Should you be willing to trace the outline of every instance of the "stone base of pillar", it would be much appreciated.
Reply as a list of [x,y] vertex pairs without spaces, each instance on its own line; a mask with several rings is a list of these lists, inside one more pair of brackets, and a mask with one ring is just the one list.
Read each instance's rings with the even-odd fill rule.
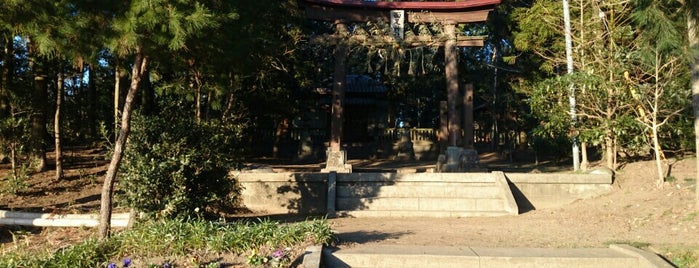
[[445,154],[441,154],[438,158],[438,161],[436,165],[436,172],[485,172],[486,170],[480,166],[478,152],[474,149],[463,149],[465,148],[451,146],[446,149]]
[[352,168],[351,164],[346,164],[346,151],[342,150],[338,151],[333,151],[329,148],[326,152],[326,163],[325,167],[320,172],[327,173],[331,172],[344,173],[352,173]]

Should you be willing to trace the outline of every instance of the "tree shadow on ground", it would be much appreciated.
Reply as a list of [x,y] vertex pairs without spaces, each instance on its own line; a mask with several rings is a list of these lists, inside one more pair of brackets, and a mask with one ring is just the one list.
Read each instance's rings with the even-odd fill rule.
[[338,244],[359,243],[361,244],[366,243],[377,242],[386,240],[391,239],[398,239],[402,236],[412,234],[412,232],[396,232],[390,233],[371,231],[355,231],[357,232],[340,233],[335,235],[338,243]]
[[309,220],[316,220],[325,219],[328,217],[323,214],[316,214],[306,215],[289,213],[279,214],[255,214],[245,210],[240,210],[241,215],[237,215],[225,217],[224,218],[226,222],[250,222],[269,221],[273,221],[283,223],[292,223],[301,222]]
[[23,238],[28,235],[33,234],[38,234],[42,232],[43,228],[39,227],[23,226],[11,226],[0,226],[0,244],[11,243],[17,243],[22,242]]

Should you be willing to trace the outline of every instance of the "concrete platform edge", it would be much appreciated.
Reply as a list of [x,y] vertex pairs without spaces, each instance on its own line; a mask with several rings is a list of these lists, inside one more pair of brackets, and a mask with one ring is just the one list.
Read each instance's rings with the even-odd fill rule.
[[609,248],[623,253],[629,255],[637,257],[639,261],[639,267],[658,268],[671,268],[676,267],[664,259],[656,254],[643,250],[624,244],[610,244]]
[[[503,267],[533,267],[544,263],[549,267],[566,267],[573,259],[583,260],[587,259],[590,265],[609,262],[605,267],[626,267],[631,260],[635,267],[647,268],[656,267],[661,268],[676,267],[656,254],[627,245],[610,245],[608,249],[599,248],[589,249],[590,253],[581,248],[569,250],[565,248],[470,248],[474,255],[467,254],[458,258],[467,261],[481,263],[481,267],[489,261],[496,261]],[[376,258],[375,255],[384,255],[383,259],[400,258],[404,267],[419,267],[406,262],[406,254],[410,255],[414,252],[421,252],[416,255],[422,255],[429,260],[433,258],[431,267],[438,267],[439,263],[433,263],[449,255],[447,247],[427,247],[404,245],[405,249],[401,249],[400,246],[386,246],[389,250],[374,249],[375,245],[371,245],[357,253],[357,247],[351,248],[349,252],[344,252],[354,260],[359,255],[367,255],[367,258]],[[329,261],[332,267],[351,267],[352,263],[346,263],[341,259],[343,255],[342,248],[338,251],[327,248],[321,249],[324,261],[319,261],[317,266],[307,266],[305,260],[303,267],[320,267],[325,262]],[[482,257],[478,250],[495,251],[495,255],[486,253]],[[397,254],[390,254],[391,250],[395,250]],[[601,254],[597,259],[593,256],[597,254]],[[512,254],[506,253],[510,250]],[[602,253],[607,249],[607,253]],[[566,254],[561,255],[562,251]]]
[[314,245],[306,248],[305,252],[302,259],[302,263],[300,267],[305,268],[320,268],[321,266],[322,255],[323,247],[322,245]]

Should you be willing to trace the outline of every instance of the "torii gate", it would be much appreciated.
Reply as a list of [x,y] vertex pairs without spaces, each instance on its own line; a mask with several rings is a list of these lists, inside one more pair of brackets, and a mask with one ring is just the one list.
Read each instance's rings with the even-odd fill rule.
[[[456,0],[456,2],[391,2],[356,0],[303,0],[302,4],[307,18],[335,22],[336,32],[330,39],[346,38],[347,31],[346,22],[390,21],[398,10],[406,23],[443,23],[445,39],[416,36],[403,40],[406,44],[414,46],[436,42],[445,47],[445,73],[447,84],[447,100],[448,120],[442,120],[439,137],[441,141],[448,141],[445,163],[458,166],[461,160],[463,148],[457,148],[457,141],[462,133],[460,117],[456,107],[459,95],[457,56],[459,46],[483,46],[483,39],[476,37],[457,36],[455,30],[457,23],[467,23],[482,22],[486,20],[489,13],[502,0]],[[334,56],[335,64],[332,98],[331,132],[326,164],[322,172],[351,172],[351,165],[346,164],[346,153],[341,148],[346,69],[347,47],[340,42],[336,42],[336,47]],[[472,87],[467,87],[464,102],[465,147],[473,150],[473,108]],[[394,41],[392,35],[372,40],[380,42]],[[359,35],[352,38],[364,38]]]

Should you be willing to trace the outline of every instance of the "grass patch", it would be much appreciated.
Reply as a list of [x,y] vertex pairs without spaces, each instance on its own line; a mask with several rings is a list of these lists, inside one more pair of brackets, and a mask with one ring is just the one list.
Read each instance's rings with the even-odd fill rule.
[[624,244],[641,249],[645,249],[649,247],[651,243],[634,241],[618,240],[609,240],[611,241],[606,241],[605,240],[604,245],[608,246],[614,244]]
[[678,249],[676,250],[672,250],[665,253],[664,257],[677,267],[682,268],[686,268],[699,267],[699,251],[695,250],[685,249]]
[[[192,265],[207,267],[219,267],[220,260],[211,260],[199,257],[227,253],[243,254],[250,252],[257,256],[273,256],[273,252],[283,249],[280,254],[288,254],[284,250],[291,250],[294,246],[306,244],[327,244],[332,241],[332,232],[325,219],[285,224],[268,220],[259,220],[255,222],[244,221],[231,223],[196,220],[188,221],[166,220],[141,223],[128,230],[116,233],[104,241],[98,241],[94,238],[90,238],[81,243],[64,248],[53,253],[47,252],[39,253],[20,250],[3,253],[0,257],[0,266],[5,267],[106,267],[111,263],[119,263],[126,258],[134,260],[134,267],[161,267],[166,261],[174,267],[185,267]],[[181,259],[189,259],[192,263],[176,263]],[[285,255],[287,262],[292,260]],[[117,267],[123,267],[120,263]],[[135,264],[140,261],[140,265]]]

